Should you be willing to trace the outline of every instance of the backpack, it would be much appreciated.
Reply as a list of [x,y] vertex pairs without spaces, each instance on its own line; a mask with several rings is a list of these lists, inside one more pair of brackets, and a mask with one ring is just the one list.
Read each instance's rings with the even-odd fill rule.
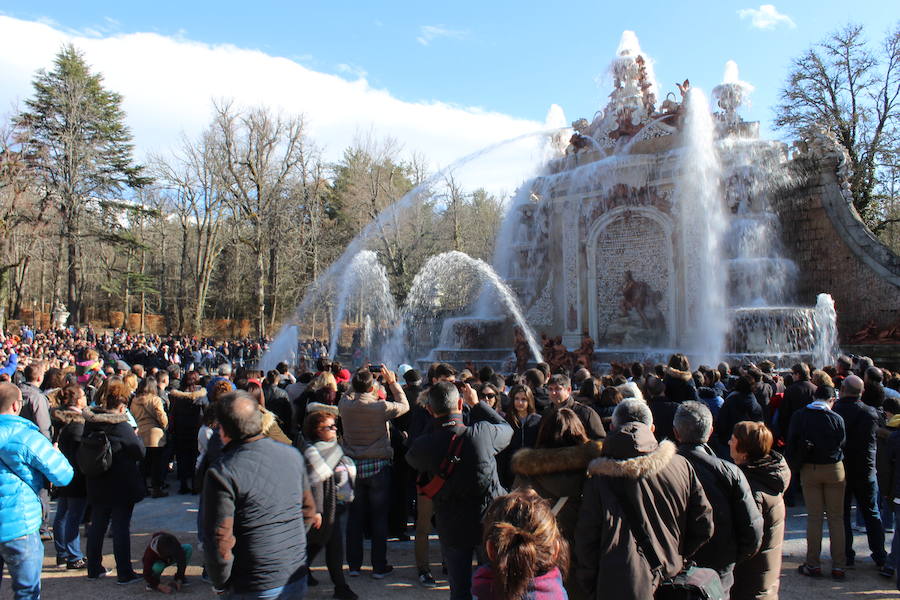
[[76,457],[78,467],[85,476],[92,477],[97,477],[109,470],[112,464],[112,448],[106,433],[101,430],[95,430],[83,436]]

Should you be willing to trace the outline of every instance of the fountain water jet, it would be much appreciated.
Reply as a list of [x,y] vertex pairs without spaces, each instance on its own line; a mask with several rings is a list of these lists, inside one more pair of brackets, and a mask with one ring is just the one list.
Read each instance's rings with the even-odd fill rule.
[[[691,88],[686,99],[686,114],[683,134],[684,144],[679,163],[679,173],[674,193],[681,229],[686,264],[683,273],[683,286],[688,299],[686,304],[685,327],[690,336],[686,341],[686,348],[707,364],[714,364],[724,351],[728,323],[725,311],[726,280],[721,265],[723,260],[721,239],[727,223],[721,189],[721,169],[714,141],[715,126],[705,95],[698,88]],[[701,288],[696,282],[700,276],[704,282]]]

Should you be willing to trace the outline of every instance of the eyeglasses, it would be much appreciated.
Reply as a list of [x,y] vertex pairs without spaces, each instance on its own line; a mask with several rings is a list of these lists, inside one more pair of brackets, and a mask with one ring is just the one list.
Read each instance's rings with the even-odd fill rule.
[[321,430],[336,430],[338,429],[337,425],[333,424],[331,425],[323,425],[318,428]]
[[496,394],[490,393],[482,395],[484,396],[482,397],[491,399],[496,397]]

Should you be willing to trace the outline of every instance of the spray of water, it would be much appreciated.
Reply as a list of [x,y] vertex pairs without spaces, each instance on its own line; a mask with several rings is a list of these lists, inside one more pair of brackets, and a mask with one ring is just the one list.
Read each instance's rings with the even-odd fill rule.
[[341,333],[346,320],[348,303],[353,296],[361,300],[365,317],[370,322],[372,318],[381,323],[394,323],[398,315],[385,268],[379,261],[376,253],[369,250],[363,250],[354,257],[346,271],[342,273],[338,282],[338,300],[331,332],[329,351],[329,356],[336,356]]
[[688,299],[685,320],[685,330],[689,336],[687,347],[706,364],[715,364],[724,352],[728,321],[725,309],[726,281],[721,244],[721,238],[727,226],[727,221],[720,181],[721,170],[714,141],[715,125],[705,96],[701,90],[693,87],[688,94],[684,130],[684,147],[680,158],[679,173],[675,188],[675,203],[678,211],[686,264],[682,285]]
[[[533,357],[538,362],[543,359],[533,331],[527,323],[515,295],[489,264],[481,260],[475,259],[462,252],[450,251],[431,257],[415,277],[400,319],[388,345],[391,349],[391,358],[398,361],[397,356],[403,357],[403,341],[408,333],[416,329],[432,315],[438,312],[451,312],[468,306],[468,299],[478,293],[472,284],[492,288],[506,314],[512,317],[516,324],[523,332]],[[433,329],[438,324],[431,323]],[[441,329],[444,320],[440,319]]]

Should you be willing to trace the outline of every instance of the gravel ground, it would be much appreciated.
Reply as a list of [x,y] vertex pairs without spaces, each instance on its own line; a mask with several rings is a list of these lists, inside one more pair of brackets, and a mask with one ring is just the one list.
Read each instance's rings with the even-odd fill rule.
[[[791,508],[784,547],[784,565],[782,575],[781,598],[788,600],[855,598],[877,599],[900,598],[900,593],[894,590],[893,581],[880,577],[874,564],[869,560],[859,560],[857,568],[849,571],[845,582],[837,583],[828,578],[815,580],[799,575],[795,570],[805,553],[805,515],[802,508]],[[161,499],[148,499],[136,505],[132,527],[132,556],[135,568],[140,571],[140,559],[149,537],[153,532],[165,529],[175,534],[184,542],[195,543],[196,496],[177,496]],[[446,598],[450,596],[445,580],[438,579],[439,587],[432,590],[421,589],[416,580],[412,542],[389,542],[389,558],[396,568],[392,576],[380,581],[372,580],[366,568],[360,578],[347,578],[351,586],[364,600]],[[52,543],[47,543],[43,577],[44,598],[72,600],[103,600],[136,596],[151,597],[158,593],[146,590],[142,582],[120,587],[112,577],[97,581],[87,581],[82,570],[76,573],[55,566]],[[188,571],[190,585],[177,595],[200,600],[216,597],[200,579],[200,558],[196,552]],[[319,599],[330,598],[333,590],[323,563],[320,557],[312,570],[321,583],[309,591],[307,598]],[[868,557],[864,534],[857,534],[854,541],[858,557]],[[111,540],[106,539],[104,565],[114,567]],[[12,596],[7,579],[0,592],[0,600],[9,600]],[[432,543],[432,560],[437,558],[437,541]],[[436,577],[440,575],[440,566],[435,564],[433,571]],[[826,555],[823,567],[829,567]]]

